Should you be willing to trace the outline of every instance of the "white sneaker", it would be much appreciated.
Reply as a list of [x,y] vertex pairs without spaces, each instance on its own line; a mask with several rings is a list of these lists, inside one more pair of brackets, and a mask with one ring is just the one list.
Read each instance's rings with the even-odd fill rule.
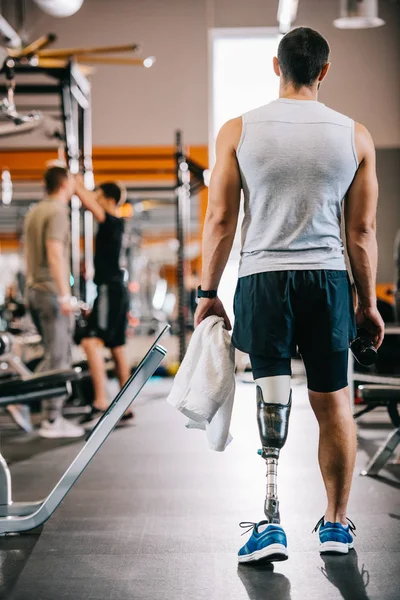
[[64,418],[60,415],[52,424],[47,420],[42,420],[41,426],[38,432],[39,435],[44,438],[54,439],[55,438],[77,438],[81,437],[85,435],[85,430],[81,427]]
[[28,433],[32,432],[32,425],[30,415],[30,408],[26,405],[15,404],[13,405],[7,405],[6,409],[13,421],[23,430]]

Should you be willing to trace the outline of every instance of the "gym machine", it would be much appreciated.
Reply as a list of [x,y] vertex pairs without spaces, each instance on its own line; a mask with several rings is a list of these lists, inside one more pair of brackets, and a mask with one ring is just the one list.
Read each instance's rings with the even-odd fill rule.
[[[120,419],[138,395],[144,386],[160,365],[166,354],[166,350],[158,343],[169,328],[167,325],[157,338],[130,378],[118,394],[91,433],[83,447],[49,495],[42,501],[26,503],[12,502],[11,487],[11,475],[5,460],[0,454],[0,535],[19,533],[39,527],[49,519],[117,424]],[[25,382],[19,381],[21,396],[23,393]],[[9,403],[11,398],[1,398],[0,403]],[[50,395],[55,396],[52,389]],[[10,349],[7,344],[6,350]],[[45,375],[41,374],[42,380]]]
[[[358,387],[358,392],[363,398],[371,400],[367,407],[355,415],[356,417],[368,412],[377,406],[382,405],[387,406],[388,411],[395,428],[370,460],[364,469],[359,473],[363,476],[377,476],[382,468],[383,469],[395,452],[400,443],[400,421],[398,409],[398,405],[400,402],[400,377],[371,374],[357,374],[357,379],[362,379],[362,383]],[[385,329],[385,336],[392,335],[400,335],[400,325],[387,325]]]
[[397,322],[400,323],[400,229],[396,235],[394,247],[395,271],[395,313]]
[[[78,64],[71,59],[61,64],[44,64],[28,55],[21,57],[8,58],[0,69],[6,76],[7,82],[6,86],[0,85],[0,94],[10,95],[12,89],[12,101],[15,94],[23,95],[56,96],[60,101],[64,133],[61,137],[65,145],[66,156],[69,167],[72,173],[78,173],[81,163],[88,186],[93,180],[92,149],[91,116],[91,86],[89,81]],[[79,288],[80,272],[80,242],[81,212],[79,200],[74,196],[71,202],[71,256],[73,283],[72,287],[74,296],[80,298]],[[20,76],[45,75],[57,83],[25,83],[15,86],[15,79]],[[91,219],[85,214],[83,224],[85,247],[92,243],[92,226]],[[25,117],[29,126],[39,122],[39,113],[34,113]],[[58,132],[54,137],[61,136]]]
[[[7,125],[0,127],[0,135],[12,134],[29,130],[45,122],[44,114],[37,110],[26,114],[18,112],[15,105],[15,94],[57,96],[61,103],[63,131],[54,130],[45,132],[47,136],[57,140],[65,145],[65,156],[69,170],[73,173],[83,172],[87,189],[94,189],[92,154],[91,107],[91,86],[87,75],[93,71],[89,65],[101,64],[134,66],[150,69],[155,61],[154,55],[146,58],[107,56],[126,52],[135,53],[141,48],[133,43],[114,46],[63,48],[48,48],[56,41],[55,34],[46,34],[25,46],[20,36],[0,13],[0,31],[9,42],[8,47],[0,47],[0,73],[4,73],[6,80],[6,86],[0,86],[0,93],[6,96],[0,103],[0,115],[7,119]],[[81,211],[80,200],[74,195],[71,200],[72,284],[73,296],[86,301],[93,283],[87,280],[85,289],[80,293],[81,262],[80,257],[80,242],[81,222],[84,236],[84,247],[85,273],[92,272],[93,250],[93,220],[90,211]],[[16,78],[19,74],[26,75],[44,75],[50,78],[51,84],[26,83],[16,86]],[[18,0],[16,6],[19,17],[18,30],[24,30],[24,18],[25,14],[23,0]],[[59,160],[64,161],[63,147],[59,148]],[[49,110],[49,105],[45,104],[42,110]]]
[[[175,151],[173,155],[160,153],[154,154],[132,156],[131,159],[144,160],[174,160],[173,169],[168,164],[163,168],[156,164],[154,168],[145,170],[148,176],[154,175],[157,180],[161,174],[174,179],[173,185],[159,185],[131,186],[127,187],[128,202],[135,204],[132,196],[136,196],[136,203],[138,195],[145,199],[147,194],[151,194],[151,201],[157,200],[161,203],[170,204],[175,208],[175,226],[177,245],[176,256],[178,312],[177,325],[177,333],[179,340],[179,359],[181,363],[186,352],[187,322],[185,310],[188,304],[184,278],[185,272],[186,250],[189,235],[191,196],[202,190],[207,184],[207,170],[185,154],[181,131],[177,130],[175,134]],[[103,158],[118,158],[112,156],[102,157]],[[134,167],[130,173],[135,174]]]
[[[400,443],[400,416],[399,412],[400,396],[400,376],[397,372],[392,374],[364,372],[353,374],[353,383],[355,383],[357,397],[367,404],[364,408],[354,414],[355,419],[373,410],[380,405],[386,407],[390,418],[395,428],[379,448],[360,474],[364,476],[377,476],[392,457]],[[399,339],[400,331],[400,230],[396,236],[394,246],[395,278],[394,317],[398,323],[385,323],[385,341],[394,336],[394,340]],[[396,355],[398,358],[398,346]]]

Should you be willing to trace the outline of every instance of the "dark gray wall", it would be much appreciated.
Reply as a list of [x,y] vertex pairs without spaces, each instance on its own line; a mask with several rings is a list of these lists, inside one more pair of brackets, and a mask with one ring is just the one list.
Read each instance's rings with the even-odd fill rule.
[[380,190],[379,197],[377,227],[377,234],[379,254],[378,273],[378,282],[390,282],[394,280],[394,271],[393,250],[394,240],[396,233],[400,228],[400,149],[381,149],[377,150],[377,170]]

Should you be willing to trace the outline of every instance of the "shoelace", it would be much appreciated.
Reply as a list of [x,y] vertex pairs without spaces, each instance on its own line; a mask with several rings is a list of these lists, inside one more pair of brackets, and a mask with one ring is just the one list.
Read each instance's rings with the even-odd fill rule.
[[255,530],[257,526],[257,523],[251,522],[240,522],[238,526],[246,530],[241,534],[242,536],[251,531],[251,530]]
[[239,523],[239,527],[246,530],[247,531],[243,531],[242,535],[246,535],[247,532],[248,534],[251,530],[255,531],[257,527],[257,523],[253,523],[250,521],[241,521],[243,522]]
[[243,522],[239,523],[239,526],[246,530],[240,535],[244,535],[252,530],[256,530],[258,526],[262,525],[266,525],[270,524],[269,522],[265,520],[266,521],[260,521],[259,523],[251,522]]
[[[352,520],[347,517],[346,518],[349,523],[349,528],[352,533],[356,536],[355,531],[356,531],[356,527],[352,521]],[[312,531],[312,533],[317,532],[319,527],[324,524],[325,518],[323,515],[320,520],[318,522],[315,527]]]

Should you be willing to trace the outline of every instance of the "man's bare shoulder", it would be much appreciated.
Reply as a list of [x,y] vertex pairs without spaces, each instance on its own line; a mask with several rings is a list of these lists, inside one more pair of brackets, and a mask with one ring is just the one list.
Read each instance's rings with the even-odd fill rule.
[[355,135],[362,137],[368,138],[368,139],[372,140],[372,137],[370,133],[366,127],[362,124],[357,122],[355,122]]
[[232,119],[228,121],[221,127],[218,137],[217,143],[229,146],[236,149],[239,143],[242,131],[242,117],[238,117]]
[[374,144],[373,139],[370,133],[366,127],[360,123],[355,122],[354,131],[355,143],[359,159],[359,163],[360,162],[373,152],[374,154]]

